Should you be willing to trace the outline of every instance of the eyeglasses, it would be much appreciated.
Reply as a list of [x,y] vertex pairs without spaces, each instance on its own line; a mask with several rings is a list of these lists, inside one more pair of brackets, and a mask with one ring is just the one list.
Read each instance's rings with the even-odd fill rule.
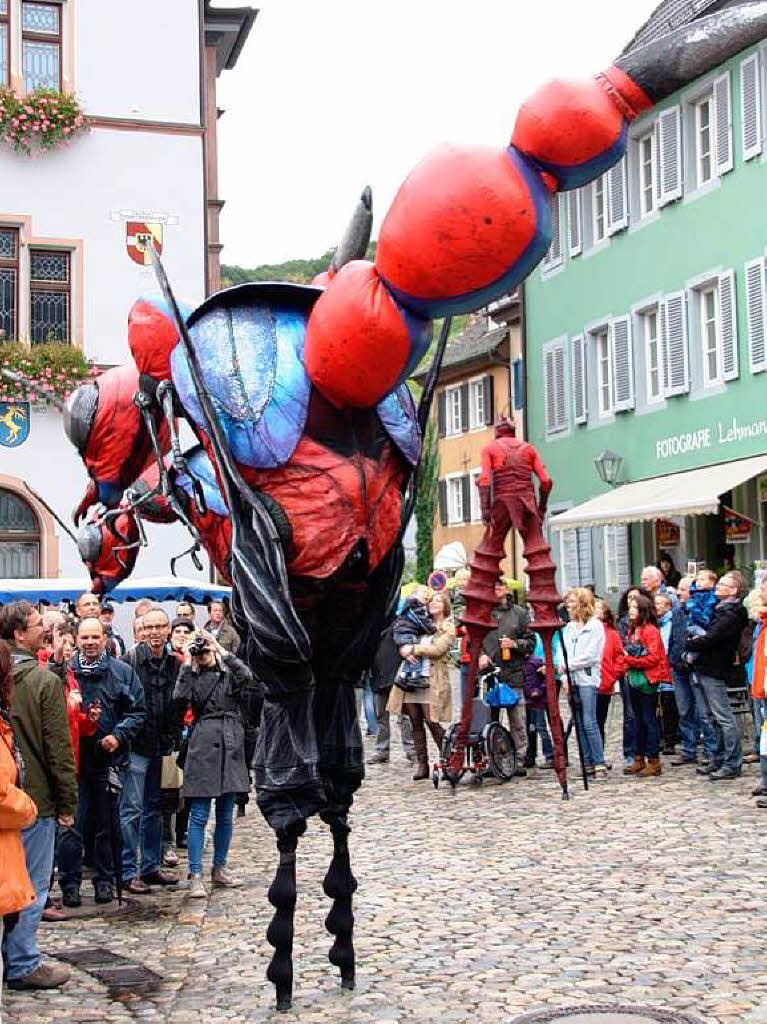
[[144,628],[145,632],[162,632],[168,629],[167,625],[145,625]]

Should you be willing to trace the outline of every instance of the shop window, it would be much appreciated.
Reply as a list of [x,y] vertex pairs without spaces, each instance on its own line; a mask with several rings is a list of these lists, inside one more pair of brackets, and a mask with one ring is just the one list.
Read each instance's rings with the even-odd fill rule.
[[18,281],[19,277],[19,233],[17,229],[0,227],[0,342],[8,340],[17,340]]
[[34,249],[30,253],[30,335],[32,344],[49,341],[68,342],[71,337],[71,258],[68,252]]
[[61,7],[59,3],[25,2],[21,4],[22,24],[22,56],[25,90],[29,92],[42,87],[57,90],[61,89],[61,60],[62,48],[61,25]]
[[36,518],[31,508],[15,494],[6,490],[0,490],[0,577],[18,579],[37,578],[39,574],[40,560],[40,529]]

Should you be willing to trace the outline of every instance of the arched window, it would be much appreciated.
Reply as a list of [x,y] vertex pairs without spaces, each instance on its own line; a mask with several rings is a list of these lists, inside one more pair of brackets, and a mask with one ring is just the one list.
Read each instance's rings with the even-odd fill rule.
[[38,577],[40,566],[40,528],[36,517],[30,506],[11,491],[0,489],[0,578],[10,578],[21,579]]

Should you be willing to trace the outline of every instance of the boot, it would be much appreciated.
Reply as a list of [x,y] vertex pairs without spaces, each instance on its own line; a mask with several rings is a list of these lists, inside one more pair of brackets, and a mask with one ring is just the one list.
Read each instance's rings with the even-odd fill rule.
[[643,756],[635,755],[634,761],[631,765],[624,768],[623,774],[628,775],[637,775],[645,769],[645,760]]
[[441,753],[444,739],[444,730],[439,722],[428,722],[429,729],[433,739],[438,749],[438,753],[441,757]]
[[662,774],[661,762],[659,757],[649,758],[648,757],[646,766],[639,772],[635,773],[637,777],[645,778],[658,776]]
[[427,750],[427,743],[423,723],[414,724],[413,733],[413,742],[417,766],[416,771],[413,776],[413,781],[420,781],[429,778],[429,772]]

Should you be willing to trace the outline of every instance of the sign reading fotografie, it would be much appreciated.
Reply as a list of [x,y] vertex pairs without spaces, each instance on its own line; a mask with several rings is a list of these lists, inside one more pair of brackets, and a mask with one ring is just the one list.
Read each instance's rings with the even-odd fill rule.
[[656,458],[660,460],[720,445],[728,445],[762,436],[767,437],[767,419],[758,419],[745,423],[739,422],[736,416],[728,421],[717,421],[713,427],[702,427],[692,431],[671,435],[656,441],[655,446]]

